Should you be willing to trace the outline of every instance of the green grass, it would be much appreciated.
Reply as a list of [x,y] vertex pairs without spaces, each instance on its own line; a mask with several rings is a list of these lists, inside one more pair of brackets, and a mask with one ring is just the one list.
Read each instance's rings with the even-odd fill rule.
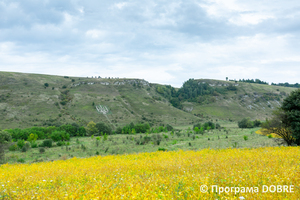
[[[208,120],[238,121],[244,117],[250,117],[252,120],[257,119],[265,120],[265,118],[270,117],[272,112],[279,103],[270,100],[270,108],[267,101],[261,101],[256,104],[253,96],[256,92],[261,95],[269,93],[273,93],[280,94],[280,92],[290,93],[294,88],[244,83],[239,83],[237,92],[229,91],[223,95],[216,96],[216,102],[205,104],[200,104],[192,102],[187,102],[183,103],[184,107],[193,108],[191,112],[180,110],[174,107],[165,99],[157,93],[155,87],[151,84],[148,86],[136,87],[127,81],[142,81],[137,79],[95,79],[79,77],[64,78],[63,76],[55,76],[35,74],[30,74],[10,72],[0,72],[0,110],[2,114],[0,116],[1,129],[12,128],[25,128],[35,126],[42,126],[46,122],[75,123],[85,126],[89,121],[110,123],[112,127],[123,126],[131,122],[141,122],[150,123],[156,126],[163,124],[169,124],[176,126],[192,125],[198,122],[204,122]],[[61,105],[60,95],[65,89],[61,88],[66,85],[70,95],[71,99],[66,105]],[[94,106],[92,106],[93,102],[97,105],[103,105],[109,107],[110,111],[107,117],[97,112]],[[224,81],[203,79],[203,81],[213,84],[224,84],[233,83]],[[113,85],[117,82],[127,82],[123,85]],[[85,82],[94,84],[82,84],[78,86],[72,85]],[[43,83],[48,83],[49,87],[45,88]],[[111,85],[102,85],[103,82],[107,82]],[[280,95],[281,100],[286,96]],[[252,97],[245,97],[246,93]],[[156,100],[158,96],[162,100]],[[76,79],[73,84],[72,79]],[[252,109],[248,108],[251,104]]]
[[[253,148],[267,146],[277,146],[276,139],[265,136],[259,135],[255,133],[257,129],[250,129],[228,128],[220,130],[216,130],[206,131],[203,135],[199,134],[194,134],[194,132],[187,129],[191,126],[185,126],[180,129],[180,134],[177,130],[172,136],[171,132],[154,134],[147,135],[152,139],[147,144],[143,145],[138,145],[137,142],[143,140],[143,138],[147,136],[146,134],[124,135],[109,135],[107,140],[103,142],[103,137],[100,137],[100,140],[97,146],[97,135],[93,138],[89,137],[85,137],[71,138],[68,146],[55,146],[51,148],[46,148],[45,153],[40,153],[38,148],[30,149],[26,152],[21,152],[20,150],[14,151],[6,151],[6,161],[9,163],[13,163],[18,162],[19,159],[23,159],[27,163],[56,160],[61,159],[66,159],[74,157],[87,157],[94,156],[98,154],[104,156],[114,154],[129,154],[143,152],[153,152],[158,150],[161,148],[171,151],[184,150],[198,150],[206,148],[218,149],[223,148]],[[161,140],[159,145],[157,145],[157,137],[160,136]],[[246,135],[247,140],[243,139]],[[42,143],[42,141],[37,141],[38,143]]]

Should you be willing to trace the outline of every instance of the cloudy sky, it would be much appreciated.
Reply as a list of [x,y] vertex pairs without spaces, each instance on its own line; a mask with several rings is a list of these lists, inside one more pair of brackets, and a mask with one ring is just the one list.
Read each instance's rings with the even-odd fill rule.
[[231,79],[256,78],[269,82],[288,82],[293,83],[300,82],[300,0],[294,0],[185,0],[129,0],[123,1],[107,0],[0,0],[0,71],[8,71],[59,75],[116,77],[139,78],[156,83],[170,84],[179,88],[184,81],[190,78],[209,78],[224,80],[227,76]]

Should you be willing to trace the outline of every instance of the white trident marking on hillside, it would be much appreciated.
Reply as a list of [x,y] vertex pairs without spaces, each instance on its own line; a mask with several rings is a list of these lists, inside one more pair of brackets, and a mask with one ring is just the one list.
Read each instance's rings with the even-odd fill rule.
[[106,115],[109,111],[107,107],[105,106],[99,105],[97,106],[96,107],[96,108],[98,112],[103,114]]

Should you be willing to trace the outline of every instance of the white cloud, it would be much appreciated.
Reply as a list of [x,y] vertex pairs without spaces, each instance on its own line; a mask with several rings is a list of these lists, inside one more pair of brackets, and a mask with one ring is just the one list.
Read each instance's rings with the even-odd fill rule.
[[91,38],[96,39],[105,37],[107,33],[106,32],[101,30],[93,29],[94,30],[90,30],[86,31],[86,36],[90,37]]
[[266,15],[260,14],[251,13],[249,14],[241,14],[238,16],[230,18],[229,21],[231,23],[241,26],[254,25],[258,24],[264,21],[264,20],[271,19],[275,19],[275,17],[270,15]]
[[300,3],[296,0],[284,1],[269,1],[211,0],[195,1],[191,0],[159,1],[140,1],[136,0],[126,1],[88,1],[82,2],[69,0],[63,1],[37,1],[17,0],[12,3],[0,2],[0,70],[67,75],[74,76],[111,76],[144,78],[149,81],[163,83],[168,83],[178,87],[189,78],[205,78],[224,79],[227,75],[231,78],[258,78],[271,82],[282,81],[297,82],[298,67],[300,63],[298,43],[300,43],[299,28]]
[[121,10],[126,6],[129,4],[126,2],[121,2],[119,3],[115,3],[114,6],[115,7]]

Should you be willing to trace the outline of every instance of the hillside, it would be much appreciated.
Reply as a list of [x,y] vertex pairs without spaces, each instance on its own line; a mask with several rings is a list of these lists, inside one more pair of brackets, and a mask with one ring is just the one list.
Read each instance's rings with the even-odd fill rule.
[[[72,77],[68,77],[34,74],[29,74],[9,72],[0,72],[0,128],[22,128],[36,126],[55,125],[67,123],[76,123],[81,125],[85,125],[90,121],[98,122],[102,121],[111,124],[112,127],[122,126],[131,122],[146,122],[155,125],[166,124],[170,124],[174,126],[193,124],[206,118],[235,121],[245,117],[249,117],[253,119],[264,119],[269,116],[274,108],[279,105],[283,98],[294,89],[276,86],[263,85],[248,83],[237,83],[225,81],[213,80],[195,80],[195,81],[208,83],[210,88],[218,88],[227,87],[232,84],[238,89],[234,91],[229,90],[222,93],[213,93],[204,101],[199,102],[191,101],[186,101],[182,102],[182,110],[177,108],[173,107],[169,100],[162,95],[157,90],[159,85],[150,83],[144,80],[136,79],[115,79]],[[96,106],[101,111],[105,113],[98,112]]]
[[[54,125],[60,123],[76,123],[82,125],[86,125],[89,121],[110,123],[112,127],[122,126],[131,122],[140,122],[142,121],[158,125],[162,123],[169,123],[175,125],[179,125],[188,124],[200,120],[191,114],[175,108],[165,99],[160,96],[152,85],[146,81],[133,79],[115,79],[66,77],[35,74],[31,74],[4,72],[0,72],[0,108],[1,112],[0,119],[1,128],[21,128],[46,125]],[[98,105],[108,109],[108,113],[105,115],[96,111]],[[47,83],[47,88],[44,83]]]
[[231,85],[235,86],[236,90],[228,90],[223,94],[217,94],[219,93],[212,94],[210,100],[200,104],[193,102],[187,102],[183,103],[183,109],[193,114],[198,116],[202,116],[202,115],[225,120],[234,121],[240,120],[241,118],[248,117],[254,120],[255,119],[265,120],[266,118],[271,117],[272,111],[281,105],[282,100],[292,91],[296,88],[289,88],[285,87],[251,83],[235,82],[202,79],[196,81],[208,83],[212,88],[225,88]]

